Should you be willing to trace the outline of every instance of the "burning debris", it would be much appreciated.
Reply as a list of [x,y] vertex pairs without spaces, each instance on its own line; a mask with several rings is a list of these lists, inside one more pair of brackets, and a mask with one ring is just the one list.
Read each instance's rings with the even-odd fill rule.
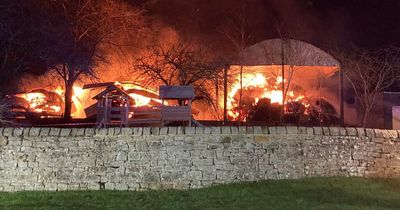
[[[245,115],[244,119],[246,122],[248,116],[251,109],[255,106],[263,99],[268,99],[269,103],[277,105],[282,105],[283,100],[283,96],[281,88],[282,81],[283,83],[282,77],[267,77],[260,73],[244,73],[242,80],[243,91],[242,104],[242,108],[241,112]],[[227,106],[228,114],[231,120],[238,120],[239,115],[240,87],[240,75],[238,75],[235,80],[229,93],[228,92]],[[302,104],[306,107],[309,107],[308,103],[305,99],[303,92],[299,86],[298,88],[294,88],[298,91],[289,91],[286,93],[285,106],[290,103],[294,102],[298,102]]]

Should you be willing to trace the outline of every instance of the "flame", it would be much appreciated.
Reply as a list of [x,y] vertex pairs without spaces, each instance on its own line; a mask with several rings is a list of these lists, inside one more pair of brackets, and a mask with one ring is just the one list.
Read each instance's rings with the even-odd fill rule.
[[[64,103],[64,98],[65,90],[59,85],[57,88],[51,91],[47,90],[39,90],[31,92],[16,94],[16,96],[25,99],[29,105],[28,109],[32,112],[43,114],[62,115],[62,106],[60,105]],[[85,92],[80,86],[76,85],[73,88],[73,95],[72,99],[75,110],[72,114],[73,117],[81,117],[84,108],[82,102],[84,98]],[[60,100],[54,99],[54,94],[58,95]],[[42,116],[43,119],[45,116]]]
[[29,111],[37,113],[45,113],[57,115],[60,113],[61,109],[62,108],[58,105],[60,101],[50,95],[53,93],[45,90],[38,90],[36,91],[24,93],[16,94],[16,96],[24,99],[28,102],[29,106],[30,107],[26,107]]
[[[287,81],[282,78],[283,77],[269,78],[260,73],[243,73],[242,76],[242,86],[243,90],[247,90],[254,89],[261,90],[261,93],[256,92],[257,95],[252,95],[254,98],[253,105],[257,104],[262,98],[267,98],[271,100],[271,104],[277,104],[282,105],[283,100],[283,96],[281,88],[282,86],[282,81]],[[235,80],[228,95],[227,101],[227,105],[228,115],[235,120],[237,120],[239,116],[239,112],[237,109],[239,106],[239,101],[236,97],[241,93],[239,93],[241,88],[240,81],[240,74],[235,79]],[[291,102],[300,101],[306,97],[302,95],[295,96],[297,95],[292,91],[287,91],[286,96],[285,104]],[[246,97],[244,92],[242,97]]]
[[145,106],[149,106],[149,104],[151,100],[151,98],[146,97],[136,94],[132,94],[134,93],[128,95],[133,98],[135,101],[135,105],[133,106],[138,107]]
[[[135,104],[133,105],[134,107],[151,106],[150,102],[153,100],[154,101],[160,104],[163,102],[160,99],[156,98],[152,98],[137,94],[133,93],[130,93],[129,96],[134,100]],[[148,92],[155,95],[156,96],[158,96],[158,93],[148,88],[144,88],[140,86],[130,83],[125,83],[115,82],[114,84],[121,87],[125,90],[133,90],[131,89],[142,90]]]
[[38,108],[37,107],[45,102],[46,98],[45,94],[37,92],[34,92],[30,93],[20,94],[19,97],[21,97],[28,101],[31,109],[35,111],[36,112],[42,112],[42,110]]

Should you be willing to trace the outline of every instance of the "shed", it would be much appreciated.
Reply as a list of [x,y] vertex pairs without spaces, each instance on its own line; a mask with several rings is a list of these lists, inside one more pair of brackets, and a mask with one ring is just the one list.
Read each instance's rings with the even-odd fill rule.
[[[193,86],[159,86],[159,95],[162,102],[161,113],[162,125],[168,122],[172,122],[179,121],[188,122],[188,126],[191,126],[192,122],[192,109],[191,105],[192,101],[195,97],[194,90]],[[174,100],[178,101],[178,106],[169,106],[165,105],[165,100]]]

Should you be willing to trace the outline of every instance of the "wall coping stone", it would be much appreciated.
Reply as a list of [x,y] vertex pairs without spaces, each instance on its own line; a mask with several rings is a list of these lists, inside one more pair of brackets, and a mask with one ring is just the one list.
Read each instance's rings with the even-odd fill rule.
[[4,127],[0,127],[0,136],[10,137],[31,136],[29,137],[48,136],[59,136],[63,137],[72,136],[84,136],[88,137],[95,136],[122,136],[171,135],[225,135],[230,134],[239,135],[243,134],[250,135],[280,135],[284,134],[291,135],[302,135],[347,136],[351,136],[375,138],[381,138],[400,139],[400,130],[390,130],[366,128],[344,127],[312,127],[280,126],[222,126],[200,127],[186,127],[180,126],[178,127],[132,127],[128,128],[124,127],[106,128],[97,129],[95,128],[67,128],[45,127],[26,127],[22,128]]

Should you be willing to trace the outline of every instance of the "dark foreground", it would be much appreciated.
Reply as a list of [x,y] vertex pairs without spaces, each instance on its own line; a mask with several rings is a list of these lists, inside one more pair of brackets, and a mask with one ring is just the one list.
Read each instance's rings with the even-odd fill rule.
[[136,192],[94,191],[41,192],[0,193],[0,209],[364,209],[400,209],[400,179],[379,179],[345,178],[334,177],[336,178],[314,178],[298,180],[291,180],[269,181],[254,183],[246,183],[226,185],[203,189],[183,191],[158,191]]

